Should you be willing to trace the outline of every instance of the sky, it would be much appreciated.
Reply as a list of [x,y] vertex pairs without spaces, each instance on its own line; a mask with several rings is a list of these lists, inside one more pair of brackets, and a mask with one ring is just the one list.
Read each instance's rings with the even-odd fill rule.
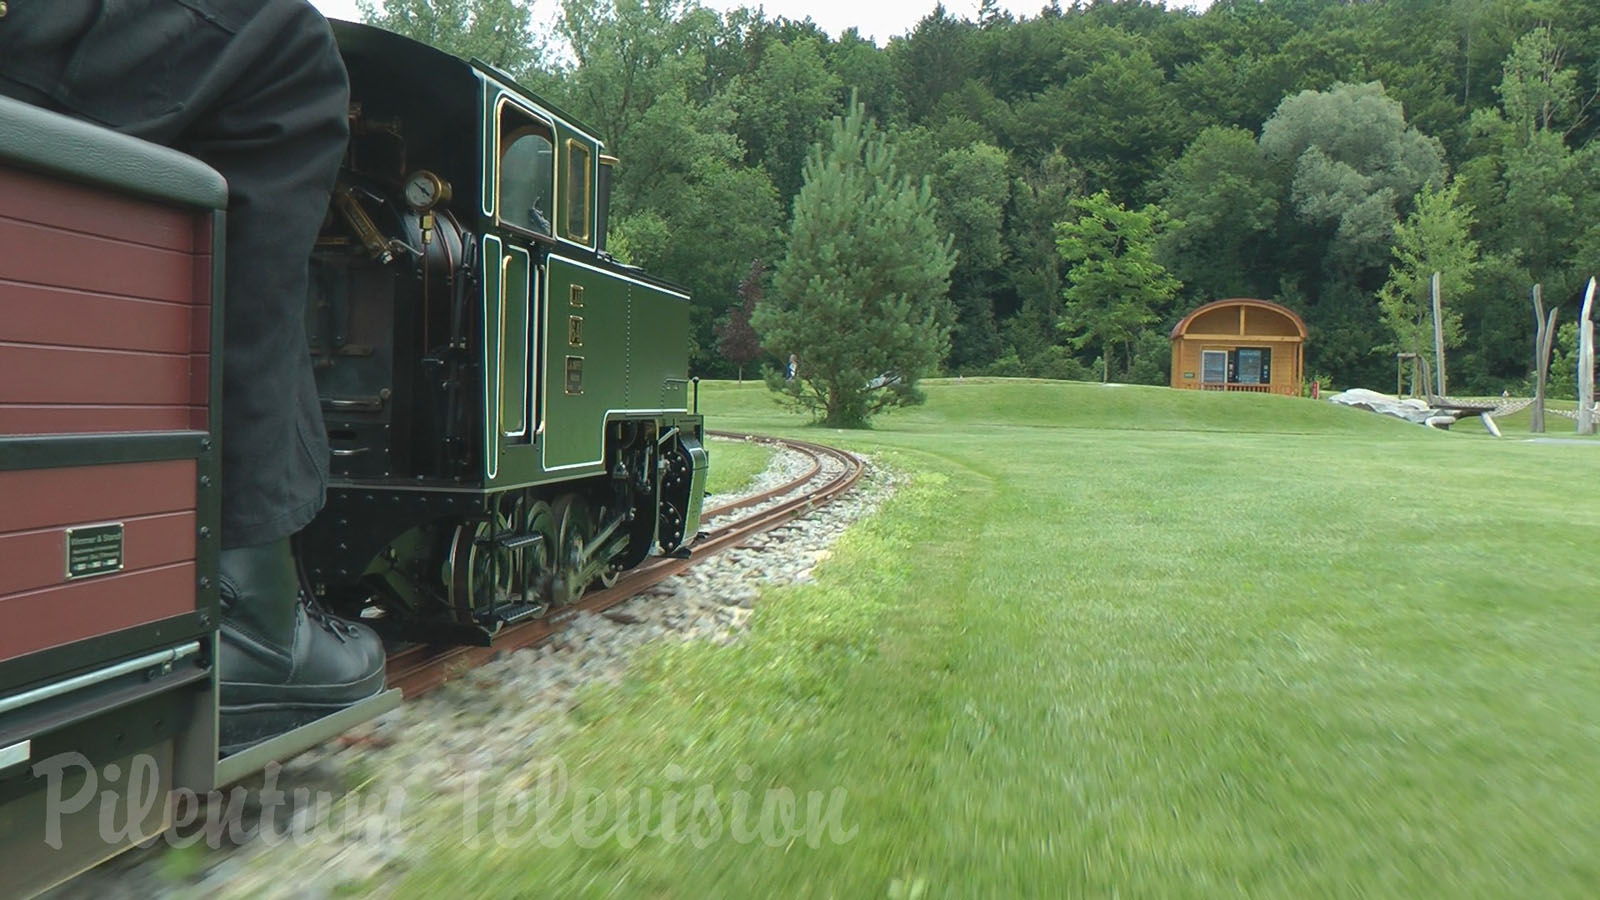
[[[834,37],[850,26],[857,27],[862,35],[873,39],[881,46],[891,37],[904,34],[933,9],[936,0],[700,0],[705,6],[725,10],[746,6],[763,6],[769,17],[783,16],[797,20],[810,16],[817,24]],[[359,20],[354,0],[311,0],[327,17]],[[1046,5],[1047,0],[1009,0],[998,5],[1015,15],[1033,16]],[[976,16],[980,0],[946,0],[945,7],[952,15],[970,19]],[[532,0],[535,19],[541,21],[553,18],[559,7],[559,0]],[[1169,6],[1204,9],[1212,0],[1167,0]]]

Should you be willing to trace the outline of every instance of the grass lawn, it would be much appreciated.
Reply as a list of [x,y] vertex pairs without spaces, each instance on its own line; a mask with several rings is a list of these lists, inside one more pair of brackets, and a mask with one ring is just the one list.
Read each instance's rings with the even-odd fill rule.
[[775,452],[769,447],[750,442],[712,439],[707,448],[716,460],[707,477],[708,506],[717,504],[716,495],[734,493],[742,490],[767,467]]
[[[885,417],[872,432],[819,431],[773,406],[762,386],[702,385],[701,402],[715,428],[791,433],[868,452],[912,477],[879,516],[851,530],[809,585],[767,591],[741,643],[663,647],[638,663],[623,687],[596,691],[575,711],[584,727],[557,749],[571,783],[545,823],[619,822],[616,798],[652,796],[651,822],[674,821],[690,835],[600,840],[463,845],[460,811],[438,807],[439,832],[399,890],[415,897],[646,897],[1353,896],[1592,896],[1600,884],[1600,541],[1600,445],[1537,444],[1429,430],[1355,410],[1295,399],[1078,384],[970,380],[932,383],[927,406]],[[836,828],[767,841],[750,833],[770,788],[797,796],[803,825],[808,794],[837,805]],[[534,786],[535,759],[506,761],[524,773],[506,791]]]

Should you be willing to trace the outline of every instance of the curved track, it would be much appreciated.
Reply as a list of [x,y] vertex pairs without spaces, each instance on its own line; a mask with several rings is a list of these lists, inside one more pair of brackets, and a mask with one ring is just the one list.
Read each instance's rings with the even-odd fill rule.
[[[705,509],[702,521],[735,518],[705,530],[693,546],[691,558],[654,557],[634,569],[624,572],[613,587],[587,593],[577,604],[552,612],[548,617],[508,627],[496,636],[491,647],[411,645],[390,655],[388,662],[388,685],[401,689],[408,698],[432,689],[460,673],[477,666],[501,652],[535,645],[560,632],[565,622],[579,611],[601,612],[628,599],[707,556],[736,545],[755,534],[772,529],[823,504],[852,487],[864,472],[862,460],[850,453],[811,442],[750,436],[724,432],[709,432],[716,437],[751,439],[786,447],[808,455],[813,462],[804,474],[771,490],[731,503]],[[824,459],[834,460],[840,465],[824,467]]]

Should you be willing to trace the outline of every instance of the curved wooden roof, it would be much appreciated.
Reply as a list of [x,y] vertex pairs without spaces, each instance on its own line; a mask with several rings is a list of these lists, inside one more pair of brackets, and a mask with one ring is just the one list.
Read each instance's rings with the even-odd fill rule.
[[1302,318],[1292,310],[1280,304],[1265,300],[1248,298],[1229,298],[1206,304],[1190,312],[1172,330],[1168,338],[1176,339],[1184,335],[1192,321],[1202,314],[1221,307],[1240,306],[1260,308],[1281,314],[1290,320],[1296,327],[1299,336],[1303,341],[1308,335],[1307,328]]

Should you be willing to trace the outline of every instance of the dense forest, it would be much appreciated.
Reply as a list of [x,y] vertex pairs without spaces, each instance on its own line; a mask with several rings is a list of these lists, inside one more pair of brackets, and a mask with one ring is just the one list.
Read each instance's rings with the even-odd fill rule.
[[[1056,3],[1017,19],[987,0],[973,22],[937,9],[883,48],[849,30],[835,40],[814,25],[740,10],[725,15],[682,0],[566,0],[554,21],[537,21],[519,0],[391,0],[363,10],[367,20],[498,66],[598,130],[620,160],[611,241],[618,255],[689,287],[695,296],[694,367],[704,376],[732,377],[745,360],[735,333],[763,288],[748,281],[783,257],[807,153],[857,97],[894,144],[899,171],[927,181],[956,258],[949,277],[950,337],[945,372],[1165,382],[1170,327],[1194,305],[1234,295],[1273,299],[1299,311],[1311,327],[1308,370],[1339,385],[1392,385],[1396,353],[1417,339],[1416,289],[1435,268],[1444,268],[1452,393],[1523,391],[1532,362],[1532,285],[1572,323],[1584,280],[1600,271],[1600,2],[1586,0],[1219,0],[1203,15],[1136,0]],[[1126,212],[1153,259],[1145,274],[1176,290],[1074,290],[1061,224]],[[1572,328],[1558,339],[1552,379],[1571,378]]]

